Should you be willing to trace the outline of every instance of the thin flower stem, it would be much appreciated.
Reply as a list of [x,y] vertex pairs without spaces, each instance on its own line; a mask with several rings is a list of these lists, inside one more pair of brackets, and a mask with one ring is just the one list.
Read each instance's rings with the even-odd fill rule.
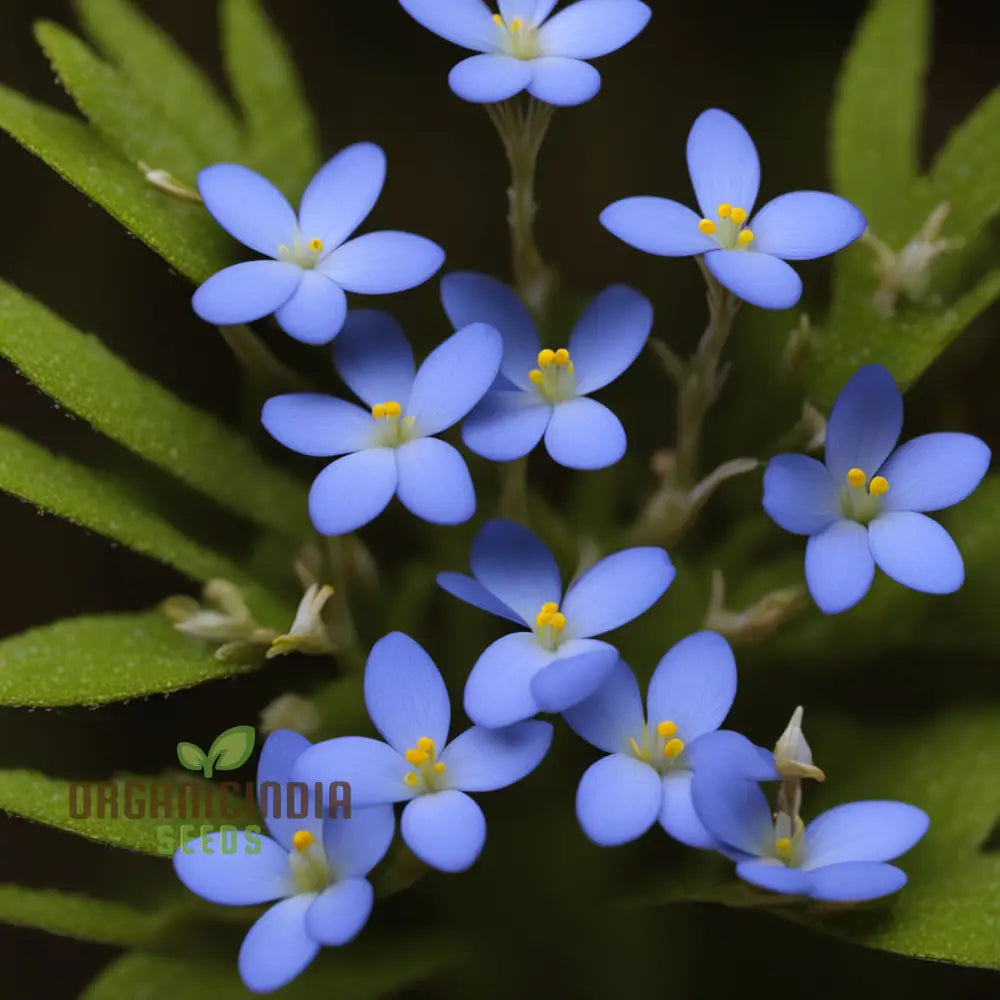
[[500,512],[503,517],[523,523],[527,522],[528,514],[527,458],[523,458],[500,465]]
[[331,634],[337,650],[337,655],[352,674],[364,672],[367,658],[361,643],[350,605],[350,593],[351,561],[346,542],[346,536],[335,536],[326,540],[331,568],[336,582],[334,596],[329,602],[332,617]]

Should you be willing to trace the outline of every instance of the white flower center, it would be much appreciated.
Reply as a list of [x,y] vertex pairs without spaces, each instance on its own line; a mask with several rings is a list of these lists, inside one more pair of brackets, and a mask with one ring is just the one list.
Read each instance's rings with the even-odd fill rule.
[[842,516],[866,525],[881,512],[883,507],[882,497],[890,488],[887,480],[882,476],[875,476],[869,481],[861,468],[853,468],[846,474],[846,483],[841,487],[839,496]]
[[644,722],[640,740],[629,738],[630,753],[636,758],[652,767],[660,773],[664,774],[676,768],[685,766],[682,756],[686,747],[685,742],[676,736],[678,728],[673,720],[663,720],[651,731],[649,725]]
[[551,403],[557,403],[576,397],[576,384],[573,363],[567,348],[561,348],[555,351],[548,349],[541,350],[537,357],[538,368],[529,371],[529,378],[543,399]]
[[500,14],[494,14],[493,19],[500,29],[498,42],[500,49],[516,59],[529,60],[539,57],[540,52],[537,28],[528,26],[521,17],[516,17],[507,23]]
[[278,259],[282,261],[296,264],[304,269],[311,269],[315,268],[324,250],[324,240],[315,237],[305,241],[298,232],[291,246],[283,244],[278,247]]
[[747,249],[754,240],[754,234],[750,229],[744,228],[749,213],[744,208],[727,203],[720,203],[717,208],[717,221],[704,217],[698,224],[698,228],[704,235],[711,236],[718,244],[721,249],[730,250]]
[[375,404],[372,408],[372,415],[376,425],[374,433],[373,446],[396,448],[419,436],[415,428],[415,418],[411,416],[403,416],[400,404],[395,401],[388,401],[384,403]]

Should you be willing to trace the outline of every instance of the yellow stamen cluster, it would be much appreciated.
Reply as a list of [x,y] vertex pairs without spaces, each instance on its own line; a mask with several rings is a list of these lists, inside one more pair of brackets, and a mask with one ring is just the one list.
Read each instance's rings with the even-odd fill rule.
[[[884,494],[889,490],[889,484],[886,478],[882,476],[874,476],[868,485],[868,490],[870,494],[877,496]],[[856,467],[849,470],[847,474],[847,478],[851,487],[857,489],[862,487],[867,483],[867,478],[864,471]]]
[[[717,207],[718,219],[729,225],[723,225],[723,230],[720,236],[720,245],[725,249],[731,249],[735,246],[746,247],[754,240],[754,233],[748,229],[739,229],[746,221],[749,213],[743,208],[735,206],[729,203],[720,203]],[[710,236],[715,235],[719,230],[719,225],[711,219],[703,218],[698,222],[698,227],[701,233]]]
[[308,248],[315,253],[321,252],[324,248],[323,240],[319,238],[314,238],[309,241]]
[[493,22],[502,27],[507,27],[509,31],[514,32],[520,31],[523,27],[523,21],[521,17],[517,17],[507,26],[502,16],[498,13],[493,15]]
[[[430,784],[432,775],[442,775],[446,768],[444,763],[436,760],[436,745],[433,739],[426,737],[420,737],[414,747],[408,749],[404,755],[408,763],[421,772],[426,783]],[[404,777],[405,783],[411,787],[417,787],[421,781],[421,775],[415,771],[409,771]]]
[[395,401],[388,401],[384,403],[375,404],[372,408],[372,414],[375,419],[396,418],[400,416],[401,412],[401,407],[399,403]]
[[563,631],[566,626],[566,618],[564,614],[560,612],[558,604],[554,602],[546,602],[541,609],[536,617],[536,624],[539,628],[546,627],[550,627],[559,632]]
[[657,727],[657,733],[660,738],[664,740],[663,753],[667,758],[673,759],[679,756],[685,750],[685,745],[684,741],[676,737],[677,727],[676,723],[670,720],[666,720],[659,723]]
[[292,839],[293,845],[297,851],[302,852],[306,851],[314,843],[316,839],[313,833],[307,829],[297,830]]
[[532,382],[537,385],[541,384],[544,378],[544,370],[554,366],[559,369],[564,369],[569,372],[573,372],[573,364],[568,350],[563,347],[557,350],[545,349],[541,350],[537,357],[538,368],[529,372],[529,377]]

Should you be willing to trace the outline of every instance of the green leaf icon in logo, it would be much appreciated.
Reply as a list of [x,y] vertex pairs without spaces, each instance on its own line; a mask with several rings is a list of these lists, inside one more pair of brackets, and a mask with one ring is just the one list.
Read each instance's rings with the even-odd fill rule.
[[255,743],[255,728],[248,725],[241,725],[226,730],[217,737],[206,754],[195,744],[188,742],[182,742],[177,745],[178,760],[184,768],[194,771],[201,770],[205,778],[211,778],[214,770],[235,770],[248,760],[253,751]]

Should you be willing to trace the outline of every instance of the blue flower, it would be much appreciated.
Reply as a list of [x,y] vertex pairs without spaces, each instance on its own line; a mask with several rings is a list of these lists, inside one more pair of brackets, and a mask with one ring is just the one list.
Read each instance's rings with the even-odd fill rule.
[[573,582],[563,596],[560,573],[552,554],[531,531],[509,520],[491,520],[480,529],[473,544],[470,559],[473,577],[451,571],[437,574],[438,585],[461,600],[529,629],[504,636],[485,649],[470,673],[464,693],[465,711],[474,722],[489,727],[503,727],[543,711],[560,713],[588,697],[600,686],[619,658],[614,646],[591,637],[616,629],[642,614],[664,594],[676,574],[666,550],[650,547],[629,548],[604,558]]
[[303,193],[298,218],[278,188],[252,170],[238,164],[217,164],[200,171],[197,184],[206,208],[221,226],[243,244],[271,259],[247,262],[228,267],[209,278],[193,295],[193,309],[203,320],[222,325],[250,322],[273,313],[282,329],[297,340],[310,344],[324,344],[338,335],[347,314],[346,292],[384,294],[405,290],[427,281],[442,265],[445,253],[434,242],[408,233],[389,231],[369,233],[348,242],[349,237],[370,213],[383,187],[386,165],[384,151],[370,143],[358,143],[343,150],[322,167]]
[[475,492],[465,461],[454,447],[434,437],[464,417],[497,378],[503,344],[497,331],[481,322],[464,327],[433,350],[418,370],[404,332],[389,315],[375,311],[352,311],[334,348],[335,364],[343,380],[371,409],[330,396],[308,393],[288,394],[269,399],[261,412],[263,425],[274,438],[292,450],[315,457],[343,456],[325,468],[314,481],[309,498],[310,515],[317,530],[326,536],[351,532],[378,517],[395,494],[407,509],[428,522],[453,525],[468,520],[475,512]]
[[809,536],[804,569],[809,589],[819,608],[827,614],[840,613],[858,603],[872,584],[876,564],[892,579],[915,590],[937,594],[955,592],[964,582],[964,569],[960,553],[946,530],[923,513],[949,507],[972,493],[987,471],[991,452],[982,440],[964,433],[934,433],[920,436],[896,448],[903,421],[903,400],[890,373],[879,364],[862,368],[846,383],[833,408],[827,427],[825,465],[805,455],[781,454],[770,461],[764,476],[763,509],[786,531]]
[[541,762],[552,740],[552,725],[535,720],[497,731],[473,725],[449,743],[450,705],[444,682],[436,666],[419,643],[397,631],[379,640],[370,651],[364,678],[365,701],[370,717],[386,742],[360,737],[342,737],[317,744],[296,762],[294,777],[305,782],[343,780],[351,783],[353,805],[363,806],[405,801],[400,830],[410,849],[428,865],[446,872],[464,871],[475,862],[485,842],[486,828],[484,814],[467,792],[493,791],[521,780]]
[[440,286],[445,310],[454,325],[483,320],[499,330],[504,340],[501,383],[485,396],[463,425],[463,440],[471,450],[493,461],[509,461],[527,455],[545,435],[546,449],[556,462],[574,469],[604,468],[620,460],[626,449],[626,435],[618,418],[608,409],[587,396],[615,380],[632,364],[647,340],[653,321],[653,309],[646,297],[622,285],[610,286],[596,297],[577,322],[566,348],[542,350],[534,321],[513,290],[491,277],[470,273],[448,274]]
[[714,767],[733,768],[763,780],[777,776],[771,755],[734,731],[716,731],[728,713],[736,692],[736,664],[728,642],[718,634],[703,630],[681,640],[660,660],[649,685],[646,716],[643,710],[638,684],[630,668],[619,659],[601,688],[563,715],[572,729],[586,741],[609,753],[586,770],[577,789],[576,812],[585,834],[598,845],[615,846],[638,838],[658,820],[668,834],[691,847],[706,848],[718,846],[694,812],[691,796],[693,774],[707,762]]
[[601,87],[600,73],[583,60],[597,58],[621,48],[639,34],[651,16],[650,8],[638,0],[579,0],[547,20],[558,0],[498,0],[499,14],[493,14],[482,0],[399,0],[404,9],[423,26],[451,42],[481,54],[467,58],[453,68],[448,79],[451,89],[460,97],[473,103],[491,103],[506,100],[525,90],[539,100],[553,105],[572,106],[590,100]]
[[910,849],[925,833],[930,823],[926,813],[914,806],[894,801],[860,801],[828,809],[807,826],[779,811],[774,817],[759,786],[734,772],[705,767],[693,781],[693,804],[704,827],[723,845],[723,852],[738,862],[736,871],[741,879],[774,892],[840,902],[872,900],[900,890],[907,882],[905,872],[887,863]]
[[[224,833],[212,833],[177,849],[172,862],[181,881],[194,893],[214,903],[244,907],[280,899],[252,925],[239,952],[239,972],[247,987],[256,992],[274,991],[292,980],[312,961],[322,945],[344,945],[362,930],[372,909],[373,889],[365,876],[383,858],[394,836],[395,820],[390,806],[353,810],[349,817],[319,818],[312,814],[303,819],[269,817],[264,820],[271,837],[238,831],[230,844]],[[257,778],[258,802],[266,801],[260,786],[272,782],[278,784],[283,809],[293,762],[312,745],[303,737],[286,729],[271,733],[261,752]]]
[[760,169],[757,151],[747,131],[734,117],[718,109],[709,109],[696,118],[687,141],[687,162],[701,215],[674,201],[656,197],[632,197],[611,204],[600,216],[603,225],[623,241],[647,253],[672,257],[704,254],[704,263],[717,280],[741,299],[765,309],[784,309],[793,306],[802,294],[802,280],[786,261],[811,259],[831,254],[857,239],[867,226],[861,211],[844,199],[825,192],[799,191],[774,198],[751,218],[759,187]]

